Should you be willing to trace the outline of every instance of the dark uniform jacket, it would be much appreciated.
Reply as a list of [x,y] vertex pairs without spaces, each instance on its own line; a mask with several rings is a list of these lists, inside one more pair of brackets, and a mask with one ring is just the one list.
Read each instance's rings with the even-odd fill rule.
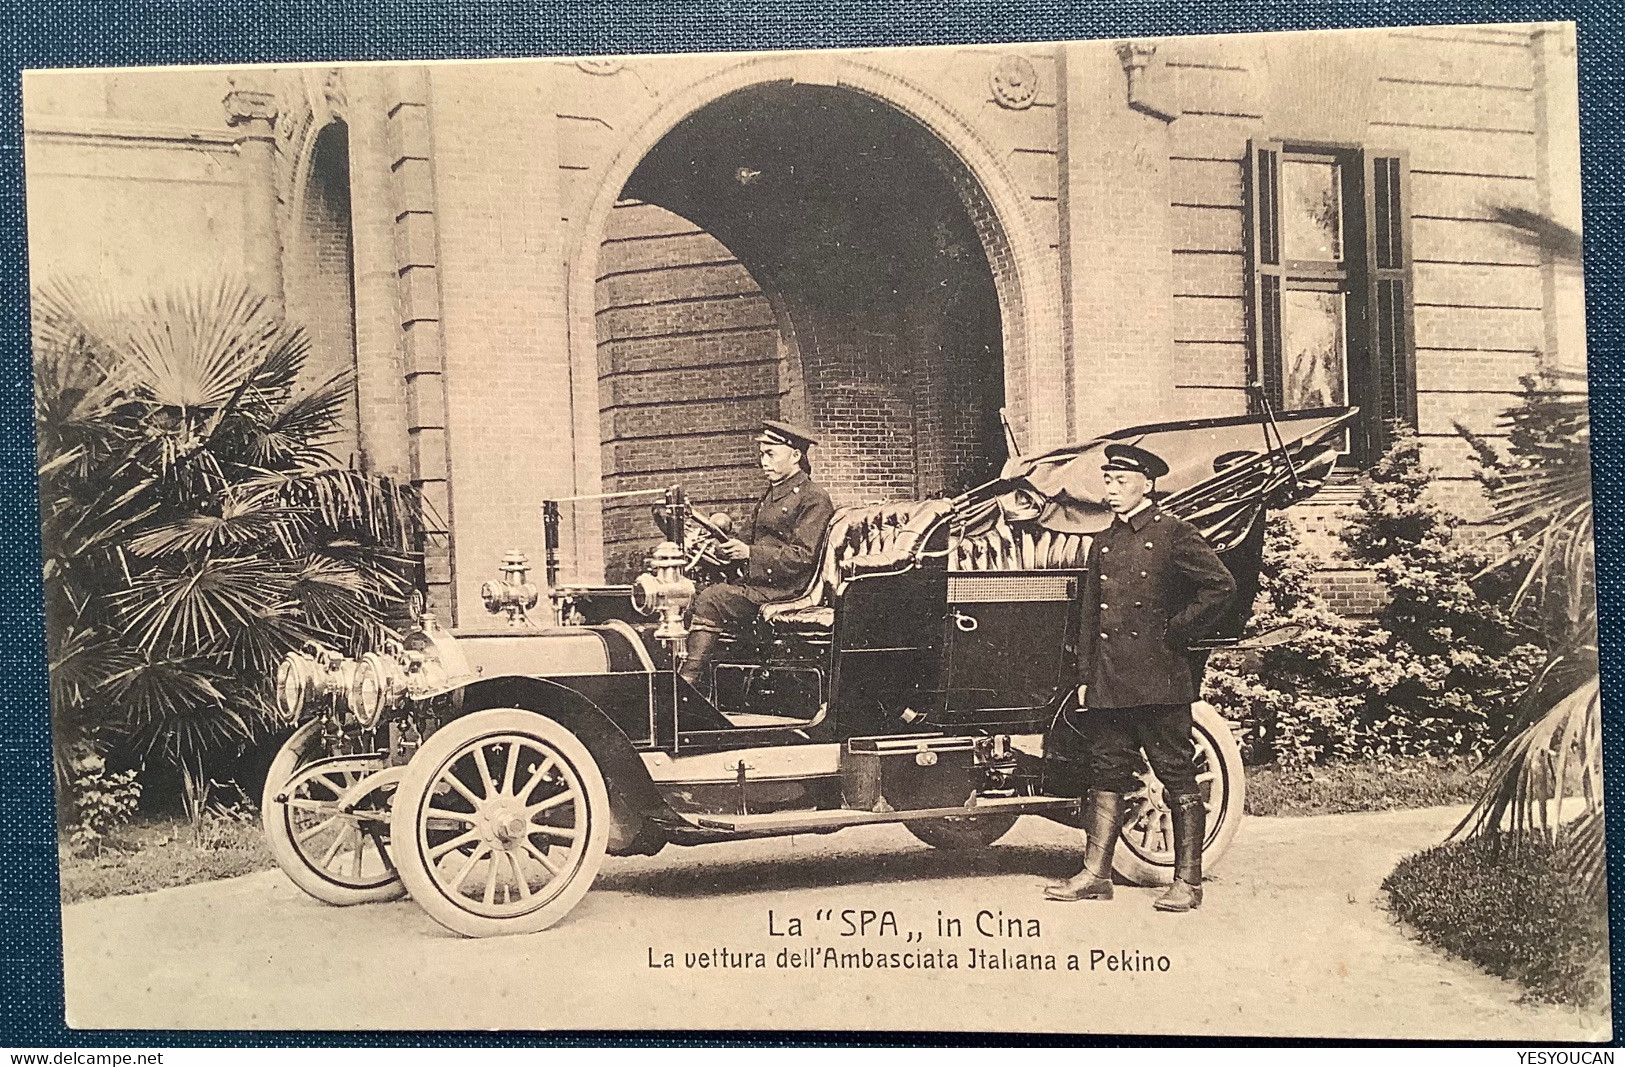
[[1125,521],[1119,518],[1093,539],[1087,559],[1087,575],[1082,596],[1082,637],[1079,662],[1080,683],[1087,686],[1086,707],[1115,708],[1162,704],[1189,704],[1197,698],[1187,645],[1205,635],[1217,621],[1235,588],[1234,579],[1194,526],[1150,504]]
[[751,548],[744,588],[746,595],[758,604],[790,598],[805,587],[817,562],[816,553],[833,514],[833,506],[827,493],[803,472],[798,472],[770,487],[755,507],[742,538]]

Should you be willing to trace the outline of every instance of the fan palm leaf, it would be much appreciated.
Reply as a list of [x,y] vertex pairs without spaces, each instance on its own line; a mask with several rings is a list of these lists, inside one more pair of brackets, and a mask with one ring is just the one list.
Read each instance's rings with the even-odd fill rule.
[[354,375],[347,369],[311,390],[295,396],[278,408],[263,425],[257,425],[245,444],[246,462],[261,468],[294,465],[304,467],[332,466],[335,459],[324,445],[341,423],[354,388]]
[[[1541,631],[1551,652],[1543,669],[1524,692],[1513,728],[1488,756],[1485,788],[1451,837],[1511,832],[1515,838],[1537,834],[1561,845],[1579,884],[1600,900],[1606,885],[1602,807],[1602,746],[1600,686],[1596,668],[1596,571],[1589,443],[1589,409],[1582,373],[1550,368],[1542,374],[1544,388],[1526,378],[1523,404],[1503,415],[1513,453],[1512,463],[1498,465],[1486,482],[1493,505],[1487,536],[1505,547],[1479,575],[1509,569],[1519,576],[1508,605],[1510,614]],[[1555,258],[1578,263],[1579,234],[1545,218],[1508,210],[1499,218]],[[1565,808],[1576,793],[1581,808],[1573,819]]]
[[137,557],[160,557],[176,553],[190,555],[212,550],[237,550],[278,543],[280,527],[296,518],[294,513],[261,497],[231,495],[221,502],[218,514],[193,515],[146,530],[128,541],[128,550]]
[[274,563],[256,557],[220,557],[209,555],[174,566],[157,566],[136,576],[129,587],[112,597],[131,641],[149,656],[162,657],[223,651],[233,643],[237,628],[255,626],[293,609],[297,604],[287,593],[285,580]]
[[301,362],[308,343],[301,332],[288,330],[268,310],[265,299],[224,281],[212,289],[147,298],[121,320],[124,327],[119,336],[121,388],[161,409],[178,414],[198,413],[219,418],[248,390],[279,391],[291,382],[290,369]]
[[1487,777],[1483,792],[1455,831],[1456,835],[1478,835],[1506,829],[1516,835],[1536,834],[1556,840],[1564,834],[1563,804],[1575,782],[1585,811],[1600,807],[1602,763],[1599,681],[1594,675],[1577,688],[1561,697],[1498,748],[1486,763]]

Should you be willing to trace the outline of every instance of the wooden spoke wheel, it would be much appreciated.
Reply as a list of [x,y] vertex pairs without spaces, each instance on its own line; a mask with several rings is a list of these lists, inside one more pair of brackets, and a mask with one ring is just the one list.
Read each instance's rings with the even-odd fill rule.
[[[1209,704],[1200,701],[1193,705],[1193,743],[1197,785],[1207,813],[1203,854],[1204,871],[1218,864],[1238,830],[1245,804],[1245,779],[1240,750],[1226,720]],[[1127,797],[1124,826],[1113,864],[1116,873],[1132,883],[1143,885],[1166,885],[1173,881],[1175,863],[1172,818],[1163,785],[1147,765],[1141,773],[1142,787]]]
[[395,899],[405,894],[389,850],[390,803],[402,769],[389,767],[379,756],[347,756],[305,759],[320,724],[312,721],[295,732],[280,750],[267,777],[261,805],[262,823],[271,852],[287,875],[301,890],[326,903],[340,906]]
[[433,734],[407,767],[394,808],[392,837],[403,880],[417,903],[440,924],[467,937],[536,932],[557,923],[580,901],[597,875],[608,847],[608,791],[591,753],[573,734],[552,719],[521,709],[493,709],[458,718]]

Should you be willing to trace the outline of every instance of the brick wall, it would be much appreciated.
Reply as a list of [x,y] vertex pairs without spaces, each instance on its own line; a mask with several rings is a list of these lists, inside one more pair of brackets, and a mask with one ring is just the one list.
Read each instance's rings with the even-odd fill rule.
[[[998,418],[1004,379],[998,298],[978,229],[950,172],[954,162],[896,112],[846,92],[780,85],[742,91],[690,115],[647,153],[625,186],[626,200],[613,211],[598,258],[596,327],[606,488],[669,480],[675,457],[700,433],[741,451],[682,463],[702,502],[743,511],[761,491],[742,430],[763,417],[791,415],[804,421],[821,442],[812,456],[816,475],[839,503],[912,498],[959,491],[988,477],[1004,457]],[[642,554],[653,531],[637,506],[606,506],[609,552]],[[642,442],[635,455],[622,445],[633,438]],[[653,446],[667,440],[665,460]]]
[[1535,369],[1558,305],[1542,296],[1542,258],[1492,217],[1495,206],[1552,209],[1541,151],[1547,92],[1540,82],[1539,42],[1555,30],[1519,27],[1401,29],[1310,38],[1175,39],[1159,44],[1182,115],[1170,125],[1174,274],[1176,412],[1188,416],[1244,411],[1247,368],[1244,299],[1242,179],[1247,138],[1287,138],[1362,144],[1370,150],[1406,153],[1410,169],[1419,422],[1428,461],[1440,467],[1441,496],[1468,515],[1484,508],[1455,421],[1496,436],[1495,417],[1512,402],[1518,376]]
[[542,556],[541,499],[568,495],[574,490],[573,450],[597,444],[575,439],[568,412],[572,382],[566,335],[553,126],[536,120],[550,98],[545,66],[452,65],[432,68],[429,117],[433,171],[436,271],[444,345],[446,430],[458,624],[488,625],[478,591],[506,550],[521,549],[539,566]]
[[[612,212],[598,260],[597,304],[603,491],[614,492],[682,484],[697,507],[745,516],[763,488],[753,440],[762,417],[779,417],[787,387],[781,367],[779,332],[773,311],[756,281],[723,244],[688,220],[655,205],[627,199]],[[642,569],[643,559],[660,536],[650,514],[651,500],[607,503],[604,508],[604,547],[607,579],[623,582]]]

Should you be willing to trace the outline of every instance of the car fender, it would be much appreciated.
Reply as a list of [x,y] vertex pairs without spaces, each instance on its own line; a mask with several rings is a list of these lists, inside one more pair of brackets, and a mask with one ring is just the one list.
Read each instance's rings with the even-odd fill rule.
[[667,842],[653,819],[676,818],[654,784],[644,764],[626,735],[595,702],[556,680],[524,676],[502,676],[474,682],[463,689],[462,714],[491,708],[514,707],[541,714],[565,726],[587,747],[598,764],[609,791],[612,823],[609,850],[614,855],[653,854]]

